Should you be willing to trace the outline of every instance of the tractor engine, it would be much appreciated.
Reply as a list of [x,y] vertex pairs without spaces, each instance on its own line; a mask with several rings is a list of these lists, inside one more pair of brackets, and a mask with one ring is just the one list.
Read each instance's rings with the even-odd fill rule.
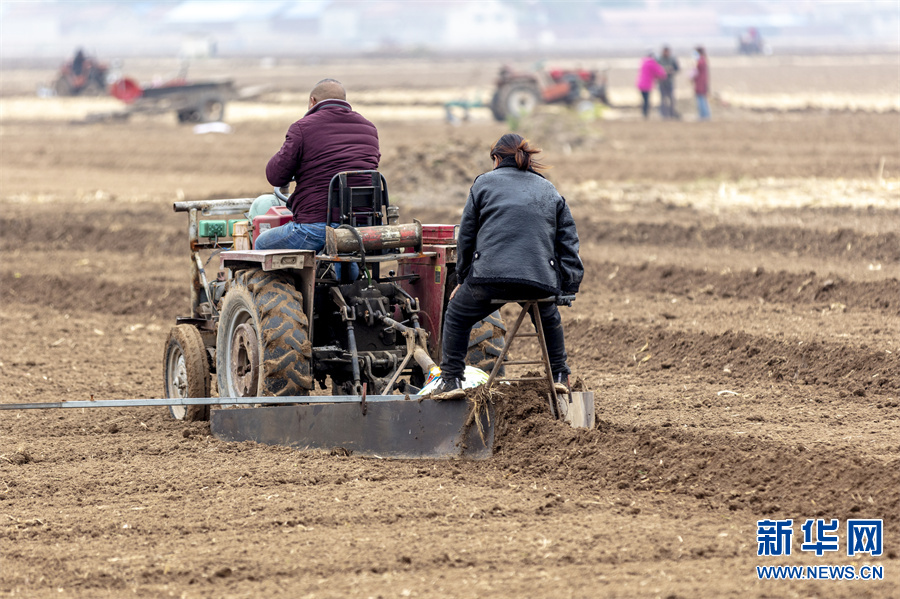
[[[331,287],[329,293],[317,294],[314,301],[313,334],[313,370],[321,388],[326,389],[326,377],[330,375],[335,395],[359,393],[353,381],[362,379],[372,382],[380,392],[400,365],[407,352],[406,340],[401,332],[403,328],[419,328],[418,315],[418,302],[395,283],[374,283],[363,279],[350,284]],[[418,365],[411,364],[413,380],[424,381],[424,374]],[[370,389],[368,393],[375,393],[376,389]]]

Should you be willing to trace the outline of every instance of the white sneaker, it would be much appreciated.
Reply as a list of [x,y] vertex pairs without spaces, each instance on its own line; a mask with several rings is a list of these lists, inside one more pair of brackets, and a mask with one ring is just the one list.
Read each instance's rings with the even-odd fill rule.
[[568,395],[570,391],[568,375],[564,373],[557,373],[554,377],[554,388],[557,394],[563,394]]
[[444,378],[433,393],[433,399],[437,401],[455,400],[465,398],[465,391],[462,386],[462,381],[457,378]]

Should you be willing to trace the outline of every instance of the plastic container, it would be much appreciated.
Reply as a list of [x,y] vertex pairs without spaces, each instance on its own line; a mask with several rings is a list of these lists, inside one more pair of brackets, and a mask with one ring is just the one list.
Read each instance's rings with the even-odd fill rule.
[[199,237],[212,238],[223,238],[227,236],[227,223],[223,220],[201,220],[198,225],[198,233]]
[[458,225],[430,224],[422,224],[422,240],[424,245],[452,245],[456,243]]
[[249,221],[237,221],[233,223],[233,250],[247,250],[251,249],[251,246],[249,232]]
[[[250,222],[246,219],[233,219],[227,221],[228,233],[229,237],[234,235],[234,228],[235,224],[244,222],[249,223]],[[249,224],[248,225],[247,230],[249,230]]]
[[265,214],[258,216],[253,219],[253,233],[252,237],[254,244],[259,234],[274,227],[280,226],[293,220],[293,216],[291,212],[288,208],[281,206],[274,206],[268,210]]

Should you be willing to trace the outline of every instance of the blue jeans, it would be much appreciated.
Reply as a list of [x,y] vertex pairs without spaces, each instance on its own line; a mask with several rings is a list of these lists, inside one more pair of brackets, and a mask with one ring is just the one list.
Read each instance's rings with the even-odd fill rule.
[[[444,319],[444,326],[442,334],[442,358],[441,369],[443,377],[463,379],[466,358],[471,330],[475,324],[497,310],[499,306],[491,303],[492,299],[537,299],[548,297],[551,293],[526,285],[472,285],[464,282],[449,303]],[[541,303],[539,307],[543,332],[545,337],[552,374],[570,373],[564,341],[564,334],[558,307],[553,303]]]
[[710,111],[708,102],[706,94],[697,94],[696,99],[698,111],[698,115],[700,120],[708,120],[710,117]]
[[[261,250],[284,249],[311,250],[321,252],[325,244],[325,223],[307,223],[299,224],[292,221],[283,225],[264,231],[258,236],[254,245],[254,249]],[[351,279],[355,280],[359,274],[359,267],[356,263],[350,265]],[[341,264],[334,263],[336,275],[340,280]],[[338,228],[338,223],[332,223],[332,228]]]

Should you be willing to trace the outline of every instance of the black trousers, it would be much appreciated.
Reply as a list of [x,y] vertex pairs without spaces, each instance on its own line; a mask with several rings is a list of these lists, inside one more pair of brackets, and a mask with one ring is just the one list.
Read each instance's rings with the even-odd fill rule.
[[[473,326],[499,308],[499,305],[491,303],[493,299],[506,299],[525,300],[549,297],[549,292],[527,285],[471,285],[464,282],[450,302],[445,316],[442,338],[442,359],[441,368],[443,377],[463,378],[469,338]],[[558,307],[553,303],[539,304],[542,327],[547,345],[551,370],[554,375],[561,373],[569,374],[564,341],[564,334]]]

